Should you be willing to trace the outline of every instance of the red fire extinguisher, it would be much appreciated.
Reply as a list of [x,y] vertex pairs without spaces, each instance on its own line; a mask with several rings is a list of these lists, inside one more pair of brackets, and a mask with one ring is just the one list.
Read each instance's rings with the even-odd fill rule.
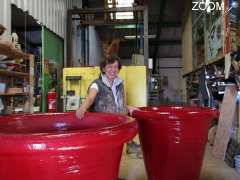
[[50,91],[49,93],[48,91],[47,98],[47,112],[56,112],[56,92],[52,91]]

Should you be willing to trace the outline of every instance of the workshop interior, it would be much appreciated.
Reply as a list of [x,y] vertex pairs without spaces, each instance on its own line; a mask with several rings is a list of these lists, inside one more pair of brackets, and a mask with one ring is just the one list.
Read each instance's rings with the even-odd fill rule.
[[[0,179],[7,180],[132,180],[240,180],[240,0],[115,0],[4,0],[0,0]],[[83,114],[83,118],[79,119],[78,114],[91,98],[91,107],[99,103],[105,108],[110,96],[115,107],[119,108],[119,101],[124,102],[126,113],[107,111],[94,111],[89,106]],[[103,78],[110,82],[106,67],[117,62],[118,70],[110,84],[104,82]],[[123,99],[119,100],[119,86],[114,84],[117,78],[121,80]],[[92,101],[91,90],[93,84],[97,85],[96,94]],[[113,61],[108,64],[109,56]],[[106,101],[100,102],[101,97]],[[102,68],[103,62],[107,62]]]

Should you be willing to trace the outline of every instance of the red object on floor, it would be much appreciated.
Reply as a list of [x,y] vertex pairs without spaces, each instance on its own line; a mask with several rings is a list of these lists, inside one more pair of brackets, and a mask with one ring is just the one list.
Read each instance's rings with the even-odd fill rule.
[[52,91],[51,91],[47,93],[47,112],[56,112],[56,92]]
[[85,117],[79,120],[75,118],[75,113],[45,113],[47,114],[25,115],[20,115],[0,116],[0,179],[3,180],[115,180],[117,179],[123,144],[133,138],[137,132],[137,124],[135,120],[126,116],[103,113],[86,113]]
[[216,110],[205,108],[184,107],[164,106],[160,106],[158,107],[147,107],[143,108],[139,111],[134,111],[132,116],[137,119],[139,127],[139,135],[143,150],[144,160],[149,180],[198,180],[201,168],[205,147],[207,140],[208,131],[210,120],[218,115]]

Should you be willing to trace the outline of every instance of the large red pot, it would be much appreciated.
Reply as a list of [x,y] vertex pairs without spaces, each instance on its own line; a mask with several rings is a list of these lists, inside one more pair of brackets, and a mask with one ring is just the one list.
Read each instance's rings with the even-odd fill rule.
[[116,180],[122,151],[123,143],[128,141],[136,135],[137,131],[137,124],[133,119],[125,116],[102,113],[87,113],[83,119],[77,120],[74,113],[57,113],[53,114],[19,115],[13,115],[0,117],[0,179],[3,180]]
[[210,109],[204,108],[182,107],[161,106],[159,107],[147,107],[143,108],[139,111],[134,111],[132,116],[137,119],[139,126],[139,134],[142,145],[144,156],[144,160],[149,180],[198,180],[205,148],[210,120],[218,115],[217,112]]

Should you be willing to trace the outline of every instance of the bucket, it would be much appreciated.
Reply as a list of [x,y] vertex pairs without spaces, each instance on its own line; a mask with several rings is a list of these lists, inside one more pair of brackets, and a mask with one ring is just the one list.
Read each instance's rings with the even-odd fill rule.
[[75,118],[75,113],[48,113],[32,115],[34,114],[2,116],[0,118],[0,179],[5,180],[85,180],[116,180],[117,178],[123,145],[126,142],[132,139],[137,134],[137,124],[133,119],[126,116],[103,113],[87,113],[83,119],[79,120]]
[[142,108],[138,111],[134,111],[133,115],[137,120],[139,127],[139,135],[142,146],[145,164],[149,180],[198,180],[202,163],[208,132],[210,121],[213,117],[217,116],[217,111],[213,111],[212,109],[202,108],[170,106],[161,106],[159,107],[146,107]]

